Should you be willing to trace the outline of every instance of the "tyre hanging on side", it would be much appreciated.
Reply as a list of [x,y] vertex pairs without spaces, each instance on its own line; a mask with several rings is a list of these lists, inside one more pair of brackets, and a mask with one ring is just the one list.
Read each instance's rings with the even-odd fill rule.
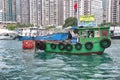
[[35,44],[37,49],[44,50],[46,49],[46,43],[41,41],[37,41]]
[[67,51],[71,51],[73,48],[74,47],[70,44],[66,44],[65,47]]
[[91,50],[93,47],[93,43],[91,42],[87,42],[85,43],[85,47],[87,50]]
[[111,43],[110,39],[102,39],[100,42],[100,46],[103,48],[108,48],[111,44]]
[[50,45],[51,49],[56,49],[56,44],[52,43]]
[[63,43],[59,43],[58,46],[58,47],[60,50],[64,50],[65,49],[65,45]]
[[80,50],[82,48],[82,44],[80,43],[76,43],[75,45],[75,49],[78,50]]

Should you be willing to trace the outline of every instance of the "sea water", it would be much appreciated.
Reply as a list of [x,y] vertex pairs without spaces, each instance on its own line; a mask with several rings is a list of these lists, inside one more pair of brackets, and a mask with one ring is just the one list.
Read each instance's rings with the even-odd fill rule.
[[112,40],[112,45],[108,48],[105,50],[103,55],[71,55],[67,54],[63,55],[52,53],[47,53],[39,51],[36,53],[30,51],[28,52],[24,52],[24,50],[22,48],[22,43],[21,41],[13,40],[0,40],[0,80],[119,80],[120,78],[120,40]]

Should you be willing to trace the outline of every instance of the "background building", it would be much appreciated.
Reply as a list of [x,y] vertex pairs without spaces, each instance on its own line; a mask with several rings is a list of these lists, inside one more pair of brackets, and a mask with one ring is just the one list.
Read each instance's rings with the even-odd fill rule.
[[[103,22],[103,11],[102,0],[64,0],[64,20],[69,17],[75,17],[79,20],[80,15],[94,14],[93,15],[95,16],[96,20],[97,23],[100,24]],[[75,14],[74,5],[76,2],[78,6],[77,7],[77,11]]]
[[20,10],[21,22],[23,24],[30,24],[30,0],[20,0]]
[[3,20],[2,17],[2,10],[0,10],[0,24],[1,24]]
[[[69,17],[75,17],[79,19],[79,17],[81,13],[81,0],[64,0],[64,20],[68,18]],[[75,11],[74,9],[74,5],[77,4],[77,10]]]
[[114,22],[112,23],[116,22],[120,22],[120,0],[107,0],[106,5],[107,10],[106,8],[107,12],[106,10],[107,14],[106,13],[107,16],[107,22]]
[[16,22],[16,0],[2,0],[2,5],[3,17],[3,21],[6,23],[12,23]]
[[63,25],[63,0],[42,0],[42,25]]
[[91,8],[90,13],[94,15],[95,15],[95,17],[97,24],[99,24],[103,23],[103,9],[102,0],[89,0],[91,1],[90,4],[90,10]]
[[40,26],[53,25],[63,25],[63,0],[30,0],[30,23],[36,25]]

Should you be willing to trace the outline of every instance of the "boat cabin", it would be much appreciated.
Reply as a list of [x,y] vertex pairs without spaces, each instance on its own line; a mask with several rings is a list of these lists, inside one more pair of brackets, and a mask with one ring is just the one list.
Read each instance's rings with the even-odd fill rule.
[[95,42],[93,41],[101,40],[103,38],[110,38],[110,34],[109,27],[91,27],[93,28],[89,27],[91,28],[80,28],[76,29],[78,30],[79,40],[79,42],[85,43],[84,42],[90,41]]
[[77,28],[73,30],[72,29],[69,33],[68,31],[69,35],[68,33],[68,39],[71,39],[72,43],[80,42],[84,43],[88,41],[94,41],[92,42],[99,40],[101,40],[103,38],[111,38],[109,37],[110,35],[109,27],[93,27],[87,28],[81,27],[83,28],[79,27],[81,28]]

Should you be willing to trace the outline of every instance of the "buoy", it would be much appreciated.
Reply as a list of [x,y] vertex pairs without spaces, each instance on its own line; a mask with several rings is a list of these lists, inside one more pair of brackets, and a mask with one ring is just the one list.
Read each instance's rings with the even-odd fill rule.
[[23,49],[33,49],[34,47],[34,41],[32,40],[24,40],[23,42],[22,40],[22,45]]

